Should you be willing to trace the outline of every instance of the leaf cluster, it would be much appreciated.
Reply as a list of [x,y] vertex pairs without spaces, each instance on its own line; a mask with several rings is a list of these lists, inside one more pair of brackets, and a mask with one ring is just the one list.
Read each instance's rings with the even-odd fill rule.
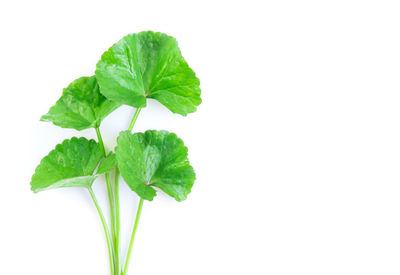
[[[92,128],[99,130],[102,120],[123,104],[138,108],[144,108],[148,98],[157,100],[172,112],[185,116],[195,111],[201,102],[201,93],[199,80],[183,57],[175,39],[165,34],[148,31],[135,34],[129,34],[109,48],[102,56],[96,66],[95,75],[76,79],[64,89],[60,98],[41,119],[63,128],[72,128],[78,130]],[[106,157],[104,144],[82,138],[70,138],[57,145],[40,163],[31,179],[31,187],[34,192],[63,187],[82,187],[89,188],[100,175],[111,171],[118,167],[123,178],[131,189],[145,200],[153,200],[157,188],[179,201],[186,199],[195,180],[195,173],[187,157],[187,150],[182,141],[175,134],[164,131],[149,131],[133,134],[124,130],[118,137],[118,144],[115,153],[110,152]]]
[[[150,130],[143,133],[130,133],[142,108],[146,107],[148,98],[157,100],[172,112],[184,116],[195,111],[201,102],[199,80],[182,56],[176,40],[166,34],[147,31],[126,36],[109,48],[101,57],[96,66],[95,75],[76,79],[64,89],[62,95],[41,119],[60,127],[80,130],[94,128],[99,141],[75,137],[65,140],[43,158],[32,176],[31,188],[34,193],[51,189],[69,187],[80,187],[88,190],[98,211],[106,237],[109,254],[111,275],[126,275],[133,242],[144,200],[152,201],[159,189],[179,202],[185,200],[190,192],[196,178],[194,170],[188,159],[188,149],[176,134],[165,131]],[[135,222],[124,266],[120,261],[120,246],[119,178],[120,173],[127,184],[140,198]],[[107,154],[100,132],[100,127],[103,120],[121,105],[127,105],[137,108],[128,129],[119,133],[116,150]],[[105,174],[106,183],[110,206],[110,225],[109,227],[91,186],[101,174]],[[115,171],[114,183],[112,185],[110,174]]]

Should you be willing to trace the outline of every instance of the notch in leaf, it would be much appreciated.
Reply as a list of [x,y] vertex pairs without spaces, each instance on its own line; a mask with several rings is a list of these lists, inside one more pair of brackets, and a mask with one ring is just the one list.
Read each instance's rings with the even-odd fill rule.
[[121,39],[102,55],[101,60],[97,63],[96,74],[100,87],[101,93],[111,100],[138,108],[145,107],[147,98],[155,99],[165,106],[174,113],[177,113],[185,116],[189,113],[195,112],[197,107],[201,102],[201,97],[200,82],[193,71],[182,56],[176,40],[172,37],[162,33],[149,31],[128,35]]
[[41,121],[53,122],[54,124],[63,128],[72,128],[77,130],[81,130],[89,128],[98,128],[102,120],[109,114],[119,107],[121,104],[109,100],[100,93],[98,84],[95,76],[89,77],[82,77],[75,80],[66,88],[63,91],[61,98],[57,101],[55,105],[50,108],[49,112],[41,117]]
[[97,173],[100,174],[106,173],[111,171],[117,166],[117,162],[116,157],[114,153],[110,152],[107,156],[103,158],[97,170]]
[[157,193],[153,187],[157,187],[178,201],[184,200],[190,192],[195,180],[195,173],[189,162],[187,155],[188,151],[182,140],[178,138],[175,134],[164,131],[147,131],[144,133],[131,133],[127,131],[120,133],[116,150],[116,156],[119,168],[122,176],[130,188],[138,194],[142,198],[151,201]]
[[95,173],[96,168],[102,159],[102,155],[98,143],[93,140],[88,140],[85,138],[75,138],[65,140],[60,144],[59,144],[45,157],[41,161],[36,169],[31,181],[31,188],[35,193],[45,190],[66,187],[81,187],[90,188],[94,181],[101,173],[99,172]]

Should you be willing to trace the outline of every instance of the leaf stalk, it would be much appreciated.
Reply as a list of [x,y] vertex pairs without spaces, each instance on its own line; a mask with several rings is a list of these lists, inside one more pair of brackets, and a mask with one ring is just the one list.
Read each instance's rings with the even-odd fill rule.
[[96,197],[91,187],[89,187],[88,190],[94,203],[97,210],[102,223],[103,228],[104,230],[107,242],[108,250],[109,250],[109,254],[110,268],[111,274],[114,274],[114,261],[113,257],[114,253],[113,250],[113,246],[109,230],[103,213],[99,205]]
[[[112,240],[114,251],[113,255],[115,268],[114,266],[115,274],[113,272],[112,275],[120,275],[119,260],[120,260],[119,253],[119,248],[118,237],[116,227],[116,221],[117,219],[116,214],[115,195],[111,184],[111,180],[110,173],[106,173],[105,175],[107,190],[109,201],[110,206],[111,226],[111,232]],[[101,152],[104,158],[105,156],[106,158],[106,154],[103,140],[101,134],[99,127],[95,128],[100,147]]]
[[[120,245],[120,210],[119,189],[119,181],[120,173],[118,168],[117,166],[116,170],[114,182],[114,193],[115,215],[115,235],[114,248],[118,256],[118,260],[117,258],[118,263],[117,267],[116,267],[120,273],[117,273],[117,275],[122,274],[122,267],[120,267],[119,258],[120,253],[119,249]],[[131,132],[136,122],[141,110],[141,108],[137,108],[131,120],[128,130]]]
[[140,199],[137,211],[134,225],[131,236],[129,246],[128,251],[125,262],[124,268],[123,275],[127,275],[127,273],[129,265],[129,261],[131,254],[134,241],[140,218],[142,210],[143,203],[144,201],[141,197]]

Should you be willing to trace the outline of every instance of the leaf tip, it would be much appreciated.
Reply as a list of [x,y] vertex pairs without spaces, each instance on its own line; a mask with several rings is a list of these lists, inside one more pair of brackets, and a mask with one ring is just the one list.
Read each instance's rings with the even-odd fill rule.
[[39,121],[44,122],[49,122],[50,120],[48,118],[48,114],[44,114],[46,115],[42,115],[39,120]]

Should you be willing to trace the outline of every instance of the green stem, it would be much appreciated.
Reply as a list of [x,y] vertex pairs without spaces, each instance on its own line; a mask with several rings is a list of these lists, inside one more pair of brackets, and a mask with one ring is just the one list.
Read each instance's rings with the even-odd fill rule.
[[[115,235],[114,248],[117,254],[118,258],[117,257],[118,265],[119,266],[119,256],[120,234],[120,212],[119,191],[119,179],[120,173],[118,167],[117,167],[115,176],[114,187],[114,192],[115,214]],[[141,108],[137,108],[133,116],[129,126],[128,129],[131,132],[139,115],[141,110]],[[119,271],[119,267],[118,268],[118,273]]]
[[119,254],[120,247],[119,249],[120,243],[120,212],[119,191],[119,177],[120,175],[118,167],[116,169],[114,183],[114,191],[115,211],[115,216],[116,220],[115,225],[115,230],[116,238],[114,244],[114,248],[118,256],[118,274],[120,274],[120,270],[122,273],[122,266],[120,269],[119,262]]
[[99,205],[95,195],[91,187],[89,187],[88,190],[91,196],[99,215],[101,220],[106,237],[109,252],[109,256],[111,275],[115,274],[114,273],[114,264],[113,257],[114,253],[113,250],[112,243],[109,230],[105,219],[102,211]]
[[141,108],[137,108],[131,121],[129,126],[128,131],[130,131],[131,132],[133,128],[138,117],[141,110]]
[[129,264],[129,259],[131,254],[132,248],[134,241],[135,236],[140,218],[141,213],[144,200],[141,197],[140,199],[136,215],[136,217],[129,245],[127,256],[125,262],[123,275],[127,275],[127,272]]
[[[114,250],[114,256],[116,275],[119,275],[119,250],[117,242],[116,223],[116,213],[115,200],[114,194],[111,183],[111,178],[109,173],[106,173],[105,176],[108,196],[109,198],[110,209],[111,219],[111,232]],[[103,140],[100,131],[99,127],[95,128],[100,147],[101,152],[104,158],[105,156],[106,158],[106,154]]]
[[96,127],[95,129],[99,144],[102,155],[104,156],[106,155],[105,150],[104,144],[100,131],[99,127]]

